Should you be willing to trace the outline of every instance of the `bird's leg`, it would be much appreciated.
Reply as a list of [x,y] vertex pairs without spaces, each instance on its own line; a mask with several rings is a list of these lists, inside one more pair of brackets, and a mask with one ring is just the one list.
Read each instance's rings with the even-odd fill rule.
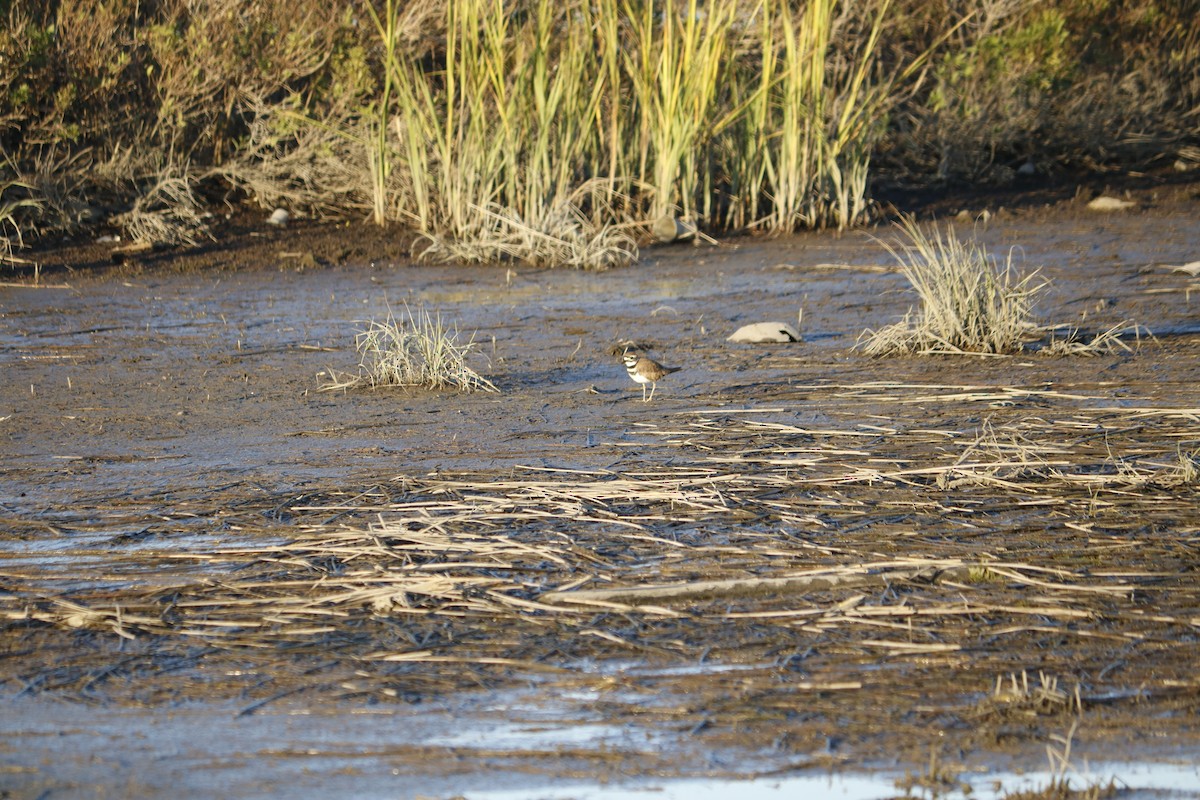
[[656,389],[656,382],[652,382],[652,386],[649,398],[644,401],[648,402],[652,400],[654,392]]

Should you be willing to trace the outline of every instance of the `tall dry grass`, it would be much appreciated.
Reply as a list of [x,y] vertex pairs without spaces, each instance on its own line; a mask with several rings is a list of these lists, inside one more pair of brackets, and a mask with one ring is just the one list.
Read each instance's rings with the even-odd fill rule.
[[862,6],[859,29],[849,35],[846,10],[833,0],[811,0],[798,15],[787,2],[767,2],[763,7],[759,109],[753,118],[762,129],[748,131],[750,146],[762,148],[769,204],[760,224],[771,233],[787,233],[802,227],[847,227],[863,220],[867,211],[867,179],[871,153],[881,133],[892,102],[892,85],[908,78],[927,58],[927,52],[914,59],[895,76],[882,83],[872,82],[878,66],[880,36],[891,5],[890,0]]
[[[441,69],[429,69],[429,53],[414,53],[402,59],[388,43],[392,24],[379,18],[376,25],[386,52],[385,94],[395,97],[392,120],[397,167],[405,172],[397,213],[431,240],[427,253],[442,253],[469,260],[492,260],[503,254],[554,264],[560,252],[637,252],[630,239],[614,231],[608,214],[621,196],[616,178],[605,184],[591,181],[602,172],[598,132],[603,99],[613,88],[604,82],[603,53],[594,52],[596,23],[591,5],[572,5],[570,15],[545,0],[534,3],[524,23],[515,22],[510,6],[498,0],[469,0],[445,5],[446,52],[439,54]],[[381,139],[373,157],[389,159],[392,146]],[[384,13],[395,16],[397,9],[389,6]],[[593,265],[608,265],[607,256]]]
[[688,0],[680,9],[670,4],[624,2],[620,7],[609,5],[604,7],[609,14],[620,13],[622,18],[610,23],[606,30],[616,29],[624,22],[629,34],[624,42],[608,48],[622,47],[624,75],[620,85],[628,85],[632,102],[628,108],[633,118],[623,128],[638,132],[630,162],[636,156],[637,174],[650,188],[649,206],[651,218],[677,213],[691,217],[705,179],[700,158],[702,145],[720,131],[735,110],[721,107],[721,93],[727,86],[743,80],[736,63],[734,32],[742,10],[736,2],[706,3],[702,10],[695,0]]

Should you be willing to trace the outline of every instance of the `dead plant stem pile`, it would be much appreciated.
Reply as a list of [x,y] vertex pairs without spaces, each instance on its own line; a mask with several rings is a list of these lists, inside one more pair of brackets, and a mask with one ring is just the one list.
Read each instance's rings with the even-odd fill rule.
[[[27,686],[89,688],[119,672],[150,681],[165,659],[191,664],[253,663],[285,691],[395,697],[542,677],[566,685],[609,680],[605,670],[579,672],[580,664],[640,664],[637,691],[668,693],[682,685],[669,667],[691,664],[739,666],[742,672],[699,669],[683,682],[704,689],[704,701],[684,715],[736,726],[750,708],[788,728],[797,693],[813,696],[813,713],[840,714],[837,695],[857,691],[872,714],[848,725],[866,736],[881,725],[917,725],[901,698],[935,691],[966,737],[973,714],[1000,714],[994,700],[974,711],[972,696],[988,692],[998,677],[1032,669],[1071,678],[1085,710],[1126,696],[1184,705],[1200,691],[1188,656],[1200,627],[1200,594],[1192,577],[1200,544],[1194,508],[1200,444],[1200,408],[1171,408],[1031,387],[829,383],[800,386],[773,406],[744,410],[694,409],[629,432],[647,464],[620,472],[518,467],[505,474],[406,476],[363,491],[302,498],[288,504],[298,523],[287,540],[202,551],[142,550],[108,556],[86,582],[31,563],[5,566],[0,608],[8,636],[84,635],[137,648],[115,668],[99,666],[105,648],[66,655],[54,681],[27,674]],[[895,409],[887,422],[863,423],[858,405]],[[811,404],[837,409],[812,423]],[[314,674],[281,666],[313,664]]]

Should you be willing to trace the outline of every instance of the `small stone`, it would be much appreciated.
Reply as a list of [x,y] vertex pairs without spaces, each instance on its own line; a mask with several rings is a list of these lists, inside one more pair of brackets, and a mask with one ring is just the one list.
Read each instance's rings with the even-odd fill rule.
[[289,212],[286,209],[276,208],[267,220],[268,224],[269,224],[281,227],[286,226],[290,218]]
[[671,215],[666,215],[656,219],[652,225],[652,231],[659,242],[668,243],[680,240],[684,240],[694,237],[696,233],[695,227],[686,222]]
[[986,209],[976,213],[964,208],[954,216],[955,221],[962,223],[975,222],[987,223],[992,216],[991,212]]
[[734,342],[753,343],[786,343],[803,341],[801,337],[795,328],[785,323],[777,322],[761,322],[742,326],[726,340]]
[[1134,202],[1108,196],[1099,196],[1087,204],[1087,208],[1093,211],[1104,212],[1123,211],[1136,206]]

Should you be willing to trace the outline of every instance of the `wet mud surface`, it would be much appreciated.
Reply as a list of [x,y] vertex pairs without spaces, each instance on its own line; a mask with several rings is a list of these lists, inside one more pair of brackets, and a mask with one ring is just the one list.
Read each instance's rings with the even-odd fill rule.
[[[1094,334],[1130,322],[1154,333],[1095,357],[1027,354],[1002,358],[942,356],[870,359],[853,349],[861,332],[895,322],[917,301],[872,231],[648,249],[638,267],[604,273],[415,265],[399,236],[325,225],[234,231],[201,252],[157,254],[140,265],[108,266],[106,248],[73,243],[44,253],[43,287],[0,286],[0,690],[5,696],[0,792],[3,797],[216,795],[276,797],[301,787],[366,796],[428,796],[651,776],[720,777],[853,770],[928,771],[932,752],[950,772],[1045,764],[1045,746],[1072,730],[1073,752],[1091,760],[1191,760],[1197,742],[1200,531],[1194,468],[1200,448],[1200,281],[1168,267],[1200,260],[1200,196],[1194,184],[1134,193],[1135,210],[1097,215],[1077,200],[1004,212],[958,228],[1052,282],[1036,309],[1039,321]],[[472,364],[503,391],[464,395],[412,390],[320,391],[332,374],[356,370],[355,332],[407,304],[438,312],[478,344]],[[645,404],[613,350],[628,338],[678,371]],[[799,326],[805,341],[784,346],[727,343],[740,325],[772,319]]]

